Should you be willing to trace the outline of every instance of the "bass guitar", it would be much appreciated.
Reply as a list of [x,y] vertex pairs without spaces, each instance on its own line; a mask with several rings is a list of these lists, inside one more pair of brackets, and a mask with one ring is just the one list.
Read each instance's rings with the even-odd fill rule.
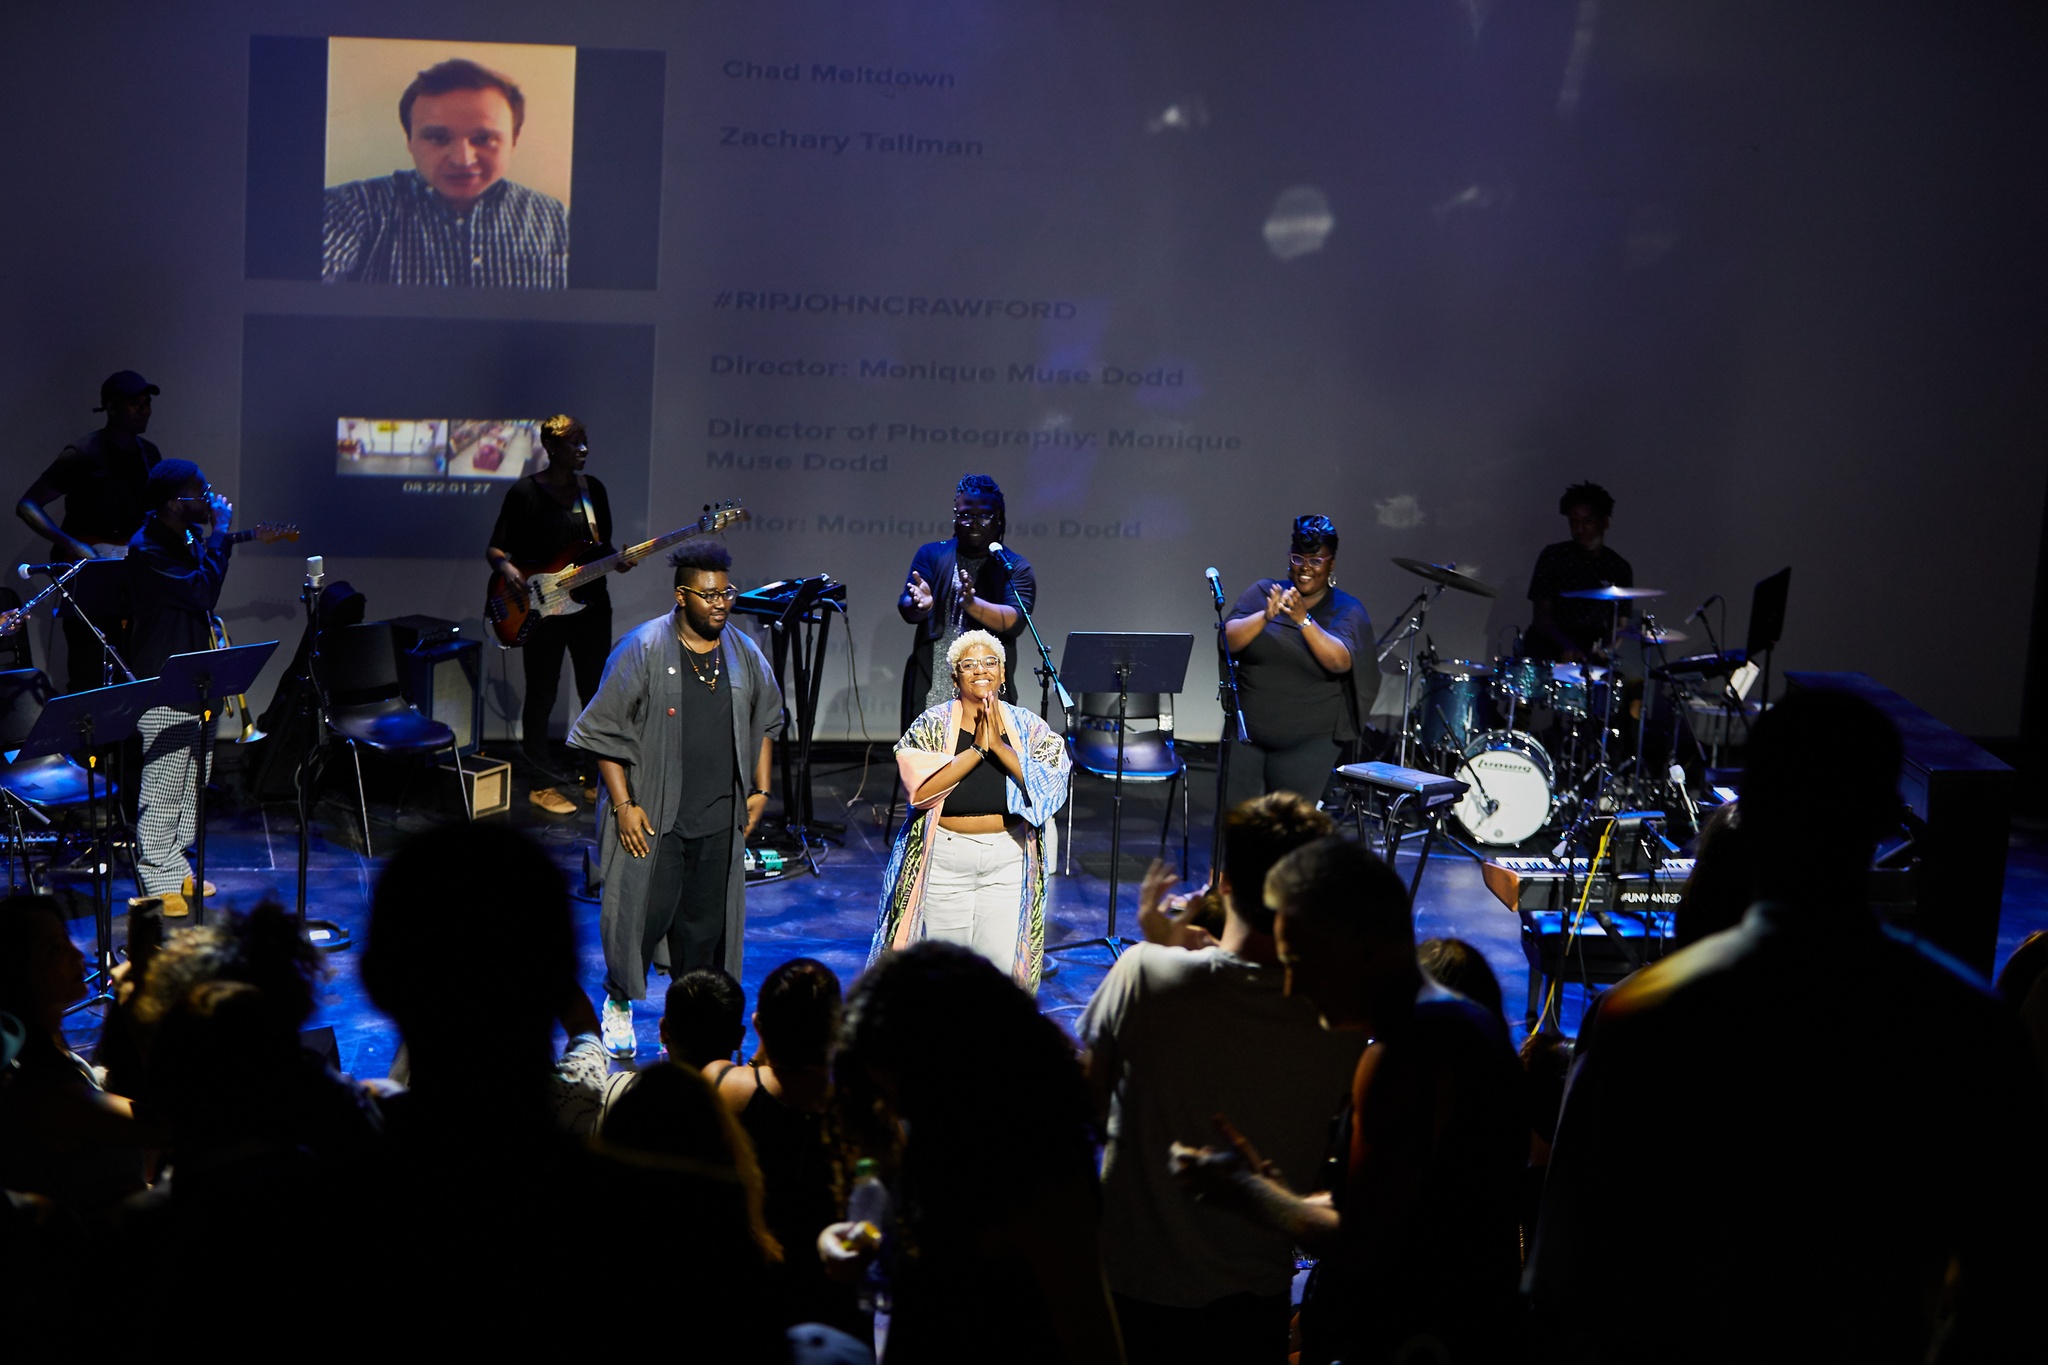
[[707,509],[699,519],[670,533],[618,550],[590,540],[581,541],[544,564],[515,564],[525,579],[524,590],[514,589],[501,574],[492,574],[487,587],[484,615],[500,645],[511,649],[524,643],[536,619],[576,613],[585,607],[573,594],[609,573],[632,565],[685,541],[722,532],[730,526],[750,519],[751,515],[734,499]]

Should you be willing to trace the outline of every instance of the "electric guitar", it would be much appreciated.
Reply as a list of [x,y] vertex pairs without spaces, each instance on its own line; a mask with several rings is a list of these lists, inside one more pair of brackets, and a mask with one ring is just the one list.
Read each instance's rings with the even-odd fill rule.
[[514,589],[501,574],[493,573],[488,583],[484,616],[502,647],[512,648],[523,644],[537,618],[574,614],[586,605],[572,594],[608,573],[632,565],[682,542],[723,531],[731,525],[751,519],[736,499],[705,510],[698,520],[672,532],[620,550],[589,540],[580,541],[545,563],[515,564],[525,578],[524,591]]
[[[260,523],[253,527],[228,534],[224,540],[229,544],[239,544],[251,541],[270,543],[299,540],[301,531],[295,523]],[[0,612],[0,637],[12,636],[24,626],[33,610],[56,592],[54,585],[44,589],[20,607]],[[127,544],[93,544],[97,559],[121,559],[126,557]]]

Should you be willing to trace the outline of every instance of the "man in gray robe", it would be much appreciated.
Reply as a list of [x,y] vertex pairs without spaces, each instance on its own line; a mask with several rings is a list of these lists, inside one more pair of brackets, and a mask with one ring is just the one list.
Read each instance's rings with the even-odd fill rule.
[[773,732],[781,723],[782,703],[768,661],[750,637],[724,631],[735,594],[729,583],[730,554],[720,543],[688,543],[673,555],[676,607],[628,633],[612,651],[595,695],[572,726],[567,742],[596,758],[603,788],[597,812],[603,882],[600,923],[607,978],[602,1024],[605,1046],[614,1056],[631,1056],[635,1049],[631,1002],[645,999],[648,966],[665,938],[671,974],[716,965],[740,978],[745,915],[743,850],[767,803]]

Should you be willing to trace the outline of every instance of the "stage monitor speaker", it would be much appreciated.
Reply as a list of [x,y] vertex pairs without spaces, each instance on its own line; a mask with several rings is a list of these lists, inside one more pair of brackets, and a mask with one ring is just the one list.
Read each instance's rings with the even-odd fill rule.
[[407,700],[427,718],[449,725],[455,732],[458,754],[473,755],[482,744],[483,726],[482,647],[478,640],[446,638],[430,642],[423,640],[401,654],[402,689]]

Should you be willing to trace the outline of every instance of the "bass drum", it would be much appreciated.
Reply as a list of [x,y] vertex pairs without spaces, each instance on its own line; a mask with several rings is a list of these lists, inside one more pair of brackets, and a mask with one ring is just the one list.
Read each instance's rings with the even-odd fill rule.
[[1471,786],[1452,811],[1455,819],[1476,842],[1497,846],[1516,845],[1535,835],[1549,822],[1553,808],[1553,768],[1546,750],[1532,737],[1521,732],[1495,731],[1477,736],[1467,751],[1465,761],[1453,775]]

